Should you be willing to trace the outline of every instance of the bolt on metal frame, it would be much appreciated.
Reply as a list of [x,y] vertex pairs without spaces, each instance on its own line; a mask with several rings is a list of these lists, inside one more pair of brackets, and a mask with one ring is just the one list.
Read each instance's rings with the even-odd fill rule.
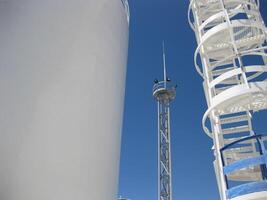
[[[221,198],[222,200],[238,198],[242,196],[246,199],[252,198],[256,199],[267,198],[267,186],[266,177],[265,144],[266,136],[254,133],[251,119],[253,111],[259,111],[267,109],[267,58],[266,49],[267,31],[263,20],[259,11],[259,1],[253,0],[191,0],[188,13],[188,19],[191,27],[194,31],[197,40],[198,46],[195,52],[194,59],[197,72],[204,78],[203,86],[208,106],[208,110],[204,115],[202,122],[204,130],[213,140],[214,144],[214,153],[215,157],[214,166]],[[230,181],[249,182],[234,187],[230,187]],[[252,194],[258,192],[262,192],[261,198],[254,198]],[[208,117],[210,120],[210,129],[206,125]]]

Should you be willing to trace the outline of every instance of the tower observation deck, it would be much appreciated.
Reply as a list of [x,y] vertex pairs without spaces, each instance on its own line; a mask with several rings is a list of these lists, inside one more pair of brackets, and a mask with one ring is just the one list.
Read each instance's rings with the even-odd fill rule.
[[158,107],[158,200],[172,200],[172,180],[171,159],[171,148],[170,125],[170,103],[175,99],[176,93],[176,85],[172,84],[170,79],[167,78],[166,73],[165,56],[164,47],[163,45],[163,50],[164,72],[164,80],[162,81],[155,80],[155,83],[153,87],[153,95],[157,101]]
[[194,57],[195,64],[197,71],[204,79],[203,85],[208,107],[206,112],[203,117],[202,123],[205,133],[213,139],[215,160],[214,164],[220,195],[222,200],[267,200],[267,165],[266,142],[267,137],[266,133],[259,133],[253,130],[252,118],[255,111],[263,112],[267,108],[267,33],[265,25],[259,10],[259,0],[191,0],[188,13],[188,17],[191,28],[194,30],[198,45]]

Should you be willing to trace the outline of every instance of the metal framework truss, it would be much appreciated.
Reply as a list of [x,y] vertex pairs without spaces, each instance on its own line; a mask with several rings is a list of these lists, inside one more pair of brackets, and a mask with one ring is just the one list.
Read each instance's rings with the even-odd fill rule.
[[[267,106],[267,44],[267,33],[265,25],[259,10],[259,1],[255,0],[191,0],[188,13],[188,17],[191,28],[194,30],[198,45],[194,57],[195,64],[197,72],[204,78],[203,86],[208,106],[208,109],[204,115],[202,122],[204,130],[213,140],[214,144],[214,153],[215,157],[214,166],[221,198],[223,200],[233,199],[237,200],[262,200],[267,199],[267,173],[266,168],[267,164],[266,145],[266,135],[253,131],[252,120],[253,112],[266,110]],[[210,125],[206,126],[209,118]]]
[[170,121],[170,103],[175,97],[175,87],[165,80],[161,82],[155,84],[153,90],[153,95],[156,99],[158,103],[158,200],[172,200],[172,183],[171,160],[171,154]]
[[170,112],[169,107],[169,102],[160,102],[162,101],[158,102],[158,106],[159,114],[158,113],[159,121],[159,163],[160,189],[160,194],[161,200],[171,200],[171,156],[170,135],[169,116]]

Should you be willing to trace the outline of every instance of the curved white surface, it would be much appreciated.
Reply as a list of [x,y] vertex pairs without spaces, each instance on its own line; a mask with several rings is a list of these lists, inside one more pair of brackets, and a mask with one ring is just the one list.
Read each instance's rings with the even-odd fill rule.
[[211,131],[206,127],[206,122],[212,110],[214,110],[220,114],[224,114],[236,112],[240,112],[248,110],[258,111],[267,108],[267,81],[262,81],[260,82],[253,82],[249,83],[249,87],[245,84],[237,85],[230,88],[222,92],[213,98],[211,105],[204,115],[202,119],[202,125],[205,132],[208,136],[212,137]]
[[[230,70],[217,77],[213,80],[211,82],[209,87],[211,88],[216,86],[216,85],[221,83],[226,80],[239,74],[242,74],[243,72],[241,68],[235,68],[237,69]],[[266,72],[267,72],[267,66],[263,65],[256,65],[252,66],[247,66],[243,67],[243,69],[245,73],[254,72],[260,72],[259,74]],[[251,75],[247,75],[247,79],[249,80],[254,78],[257,77],[255,74]]]
[[0,95],[0,200],[116,200],[121,132],[128,39],[128,27],[127,18],[121,0],[1,0],[0,5]]
[[224,113],[241,112],[246,110],[250,110],[257,111],[262,109],[266,109],[267,103],[267,83],[266,81],[262,81],[260,82],[250,82],[248,86],[245,84],[238,85],[231,87],[231,88],[224,91],[219,94],[212,99],[212,107],[214,106],[219,113]]
[[251,194],[245,195],[231,199],[232,200],[266,200],[267,192],[265,191],[263,192],[258,192]]

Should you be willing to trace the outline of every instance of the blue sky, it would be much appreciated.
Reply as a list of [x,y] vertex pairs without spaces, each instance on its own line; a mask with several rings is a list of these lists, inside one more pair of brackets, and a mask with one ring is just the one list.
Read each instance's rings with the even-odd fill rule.
[[[202,80],[195,70],[192,57],[196,47],[195,37],[187,22],[188,0],[129,0],[131,11],[131,17],[128,64],[122,144],[119,194],[134,200],[156,200],[157,196],[157,112],[156,103],[152,96],[153,79],[162,77],[162,40],[165,40],[167,59],[168,73],[172,80],[178,84],[176,101],[172,103],[172,128],[173,190],[174,199],[193,200],[219,200],[217,186],[212,163],[214,158],[211,151],[212,141],[203,132],[201,125],[202,116],[206,109],[206,104],[202,87]],[[255,129],[260,131],[267,130],[264,120],[267,116],[266,112],[255,115]],[[264,19],[267,24],[267,1],[262,0],[261,8]]]

